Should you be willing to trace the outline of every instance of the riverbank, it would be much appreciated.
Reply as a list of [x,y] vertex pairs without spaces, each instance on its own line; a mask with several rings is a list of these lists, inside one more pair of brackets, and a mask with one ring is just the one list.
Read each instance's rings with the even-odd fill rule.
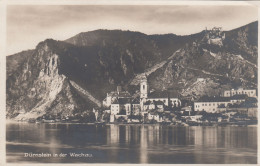
[[39,124],[43,123],[48,124],[79,124],[98,125],[140,125],[154,125],[173,126],[256,126],[257,128],[258,122],[259,121],[255,120],[247,121],[229,122],[163,122],[151,123],[133,122],[135,123],[117,122],[113,123],[109,122],[94,122],[90,123],[84,122],[63,121],[54,121],[56,120],[44,122],[45,121],[18,121],[10,119],[8,119],[7,118],[6,123],[10,124],[11,123],[32,123]]

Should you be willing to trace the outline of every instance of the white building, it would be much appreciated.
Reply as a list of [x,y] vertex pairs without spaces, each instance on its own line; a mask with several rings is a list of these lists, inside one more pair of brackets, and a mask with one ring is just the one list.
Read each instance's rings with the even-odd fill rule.
[[230,102],[230,98],[228,97],[203,97],[196,102],[194,102],[194,110],[197,111],[201,111],[212,112],[212,113],[217,111],[217,108],[222,105],[226,107]]
[[144,105],[144,111],[156,109],[160,111],[164,111],[164,106],[165,104],[161,101],[149,101],[149,100],[145,102]]
[[255,97],[257,96],[256,91],[256,89],[248,89],[238,88],[240,89],[236,89],[228,90],[224,91],[224,97],[230,97],[236,95],[245,94],[249,96],[250,97]]
[[120,111],[125,110],[126,114],[126,115],[130,115],[131,113],[131,99],[125,98],[118,98],[120,99],[116,99],[112,102],[111,107],[111,115],[116,115],[120,113]]
[[111,112],[110,110],[111,114],[111,115],[115,115],[119,114],[120,110],[120,104],[116,102],[114,103],[112,103],[111,106]]
[[229,97],[203,97],[196,102],[194,102],[194,110],[197,111],[215,112],[223,110],[226,110],[223,108],[225,108],[230,104],[245,102],[248,97],[248,96],[244,94],[245,95],[236,95]]

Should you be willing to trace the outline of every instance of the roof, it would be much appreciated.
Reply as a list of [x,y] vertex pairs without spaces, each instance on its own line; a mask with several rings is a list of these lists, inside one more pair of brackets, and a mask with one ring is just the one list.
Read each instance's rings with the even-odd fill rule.
[[108,95],[108,96],[115,97],[124,98],[122,97],[130,98],[131,96],[129,92],[125,91],[118,92],[116,91],[112,91],[114,92],[110,92]]
[[150,104],[159,105],[163,105],[165,104],[161,101],[147,101],[143,104],[146,105],[152,105]]
[[200,116],[206,113],[202,112],[203,111],[192,111],[190,112],[186,111],[184,112],[183,112],[182,116],[196,116],[200,115]]
[[174,98],[178,98],[178,93],[175,91],[155,91],[148,95],[148,98],[169,98],[167,97]]
[[143,104],[145,105],[149,105],[153,103],[151,101],[147,101]]
[[120,98],[115,100],[111,103],[114,104],[130,104],[131,103],[131,99],[127,98]]
[[160,101],[153,101],[155,105],[164,105],[164,102]]
[[238,94],[240,95],[235,95],[229,98],[232,100],[239,100],[246,99],[248,96],[245,94]]
[[217,97],[213,96],[215,97],[204,96],[200,98],[197,102],[229,102],[230,101],[230,97]]
[[245,90],[243,91],[247,90],[245,91],[249,90],[251,91],[252,90],[257,90],[255,89],[251,89],[237,88],[233,88],[235,89],[225,90],[226,91],[232,91]]
[[155,112],[152,111],[148,113],[150,113],[150,115],[156,115],[154,116],[160,115],[158,113],[154,111]]
[[136,98],[132,100],[132,104],[140,104],[140,99],[138,98]]
[[258,103],[258,102],[257,98],[252,97],[248,97],[246,101],[248,103]]

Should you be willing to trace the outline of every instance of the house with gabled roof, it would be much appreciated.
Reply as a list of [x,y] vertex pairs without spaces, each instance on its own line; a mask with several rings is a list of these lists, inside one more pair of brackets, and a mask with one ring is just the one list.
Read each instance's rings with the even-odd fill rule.
[[121,86],[117,86],[117,91],[113,91],[109,93],[107,93],[107,95],[105,99],[104,99],[102,103],[103,103],[103,107],[110,107],[111,105],[114,101],[114,100],[122,98],[126,98],[131,99],[132,97],[128,91],[122,91],[122,90]]

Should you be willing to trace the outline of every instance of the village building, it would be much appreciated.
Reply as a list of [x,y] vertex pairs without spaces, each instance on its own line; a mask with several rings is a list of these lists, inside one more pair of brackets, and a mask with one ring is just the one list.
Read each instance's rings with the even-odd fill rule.
[[131,113],[131,99],[127,98],[118,98],[120,99],[116,99],[112,102],[111,107],[111,115],[116,115],[122,113],[120,112],[125,112],[122,114],[126,115],[130,115]]
[[135,98],[134,101],[133,99],[131,105],[132,103],[132,114],[135,115],[139,115],[141,112],[140,103],[140,99],[139,98]]
[[194,102],[194,110],[197,111],[203,111],[215,113],[216,112],[220,113],[221,112],[229,111],[244,112],[246,115],[248,111],[248,109],[253,109],[257,108],[257,99],[254,97],[249,97],[245,94],[238,94],[240,95],[236,95],[229,97],[211,97],[205,96],[199,99],[198,101]]
[[248,108],[248,112],[247,113],[248,117],[252,117],[258,119],[258,112],[257,107],[253,107],[255,108]]
[[162,119],[164,118],[160,117],[160,116],[157,112],[153,111],[150,111],[147,116],[148,120],[154,120],[158,122],[162,122]]
[[143,110],[145,111],[155,109],[155,105],[154,102],[148,101],[146,101],[143,105]]
[[188,112],[189,114],[190,115],[192,111],[192,107],[190,106],[185,106],[187,107],[182,107],[181,109],[181,113]]
[[151,101],[149,100],[145,102],[144,105],[144,111],[155,109],[157,109],[157,110],[162,112],[163,110],[164,112],[164,106],[165,106],[164,102],[160,101]]
[[115,102],[111,104],[111,112],[110,110],[111,115],[115,115],[119,114],[120,110],[120,106],[119,102]]
[[230,97],[230,102],[233,103],[238,103],[245,102],[245,101],[248,96],[245,94],[238,94],[240,95],[235,95]]
[[106,97],[103,101],[103,107],[107,107],[107,108],[111,106],[112,102],[113,102],[117,99],[124,98],[128,98],[128,99],[132,98],[132,97],[129,92],[125,91],[122,91],[122,87],[121,86],[117,86],[117,91],[114,91],[109,93],[108,92]]
[[194,102],[194,110],[197,111],[201,111],[212,112],[212,113],[217,111],[217,108],[222,105],[226,107],[230,102],[230,98],[228,97],[211,97],[205,96],[201,98],[198,101]]
[[224,97],[230,97],[236,95],[245,94],[249,97],[256,97],[257,95],[256,89],[247,89],[240,88],[236,89],[228,90],[224,91]]
[[197,122],[202,121],[200,119],[204,116],[202,115],[183,115],[185,116],[181,116],[187,120],[185,121],[192,122]]

